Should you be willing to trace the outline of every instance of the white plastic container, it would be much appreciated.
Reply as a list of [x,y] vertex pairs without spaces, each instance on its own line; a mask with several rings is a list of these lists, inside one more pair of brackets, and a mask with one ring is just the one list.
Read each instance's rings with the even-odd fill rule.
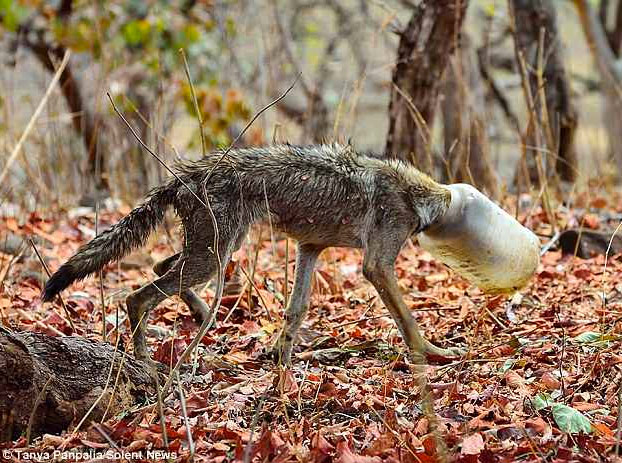
[[436,258],[486,292],[493,293],[511,293],[526,285],[537,269],[540,258],[540,242],[535,234],[523,226],[509,214],[472,186],[465,184],[447,185],[452,195],[450,206],[444,216],[419,236],[419,244]]

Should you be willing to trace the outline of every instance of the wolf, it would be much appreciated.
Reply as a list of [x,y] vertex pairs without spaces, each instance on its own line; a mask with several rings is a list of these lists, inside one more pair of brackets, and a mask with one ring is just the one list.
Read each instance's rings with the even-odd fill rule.
[[439,348],[424,338],[403,299],[394,274],[394,263],[403,245],[409,237],[425,230],[442,216],[450,204],[451,194],[449,190],[412,166],[396,160],[387,160],[357,152],[352,146],[334,143],[306,146],[283,144],[261,147],[234,149],[222,156],[218,152],[194,162],[181,162],[174,167],[176,176],[152,190],[143,203],[114,225],[83,246],[49,278],[42,293],[42,301],[50,301],[73,282],[99,271],[110,262],[118,260],[146,242],[147,238],[164,219],[166,210],[172,206],[181,220],[183,235],[183,250],[156,264],[154,270],[159,278],[130,294],[125,301],[133,333],[134,355],[139,360],[150,361],[145,335],[148,312],[169,296],[179,295],[193,312],[204,319],[209,316],[206,304],[191,289],[206,283],[218,273],[219,263],[223,267],[239,247],[252,224],[269,220],[274,227],[297,241],[294,284],[287,308],[283,327],[275,347],[280,362],[290,366],[294,340],[308,310],[312,276],[318,256],[327,247],[358,247],[364,251],[363,274],[371,282],[395,321],[404,340],[413,355],[420,359],[424,355],[447,357],[460,356],[463,351],[457,347]]

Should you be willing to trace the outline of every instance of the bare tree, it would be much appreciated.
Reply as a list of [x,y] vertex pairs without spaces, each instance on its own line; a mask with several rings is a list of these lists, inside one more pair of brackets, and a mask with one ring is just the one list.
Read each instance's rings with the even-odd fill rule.
[[386,144],[386,152],[388,156],[411,162],[424,171],[433,172],[436,163],[431,152],[431,142],[429,130],[432,126],[443,76],[451,54],[459,45],[460,32],[469,0],[424,0],[413,7],[413,12],[409,23],[401,33],[395,67],[393,71],[389,110],[389,127]]
[[616,62],[621,53],[622,41],[622,2],[618,3],[615,25],[613,30],[609,31],[607,26],[609,7],[609,1],[603,1],[600,8],[599,21],[589,2],[585,0],[573,0],[581,21],[584,33],[591,50],[600,75],[603,87],[604,101],[603,110],[605,127],[608,131],[610,151],[618,166],[622,165],[622,146],[618,141],[622,128],[622,71]]
[[[68,63],[60,77],[60,87],[67,106],[73,115],[72,119],[73,127],[82,139],[87,155],[87,172],[93,181],[91,186],[99,190],[109,190],[105,168],[106,164],[102,158],[102,153],[98,153],[98,129],[99,123],[89,105],[85,103],[81,86],[72,65]],[[44,68],[51,73],[55,72],[55,66],[60,62],[66,51],[64,46],[54,41],[47,30],[36,25],[37,21],[33,19],[20,24],[14,40],[14,49],[21,44],[31,51]],[[58,18],[63,21],[71,15],[73,3],[71,0],[62,0],[56,12]]]
[[498,179],[489,158],[489,141],[486,127],[485,112],[485,91],[479,70],[476,53],[468,38],[465,34],[461,43],[460,51],[452,56],[446,73],[442,92],[441,103],[445,149],[447,163],[440,177],[445,181],[470,183],[484,190],[492,197],[498,198],[499,194]]
[[[284,8],[278,0],[270,0],[277,37],[276,46],[269,54],[274,56],[283,55],[278,61],[284,60],[296,74],[300,73],[299,84],[303,98],[296,104],[286,101],[281,102],[277,109],[301,127],[303,140],[311,142],[321,142],[331,139],[333,127],[331,117],[332,109],[330,103],[326,101],[326,94],[333,76],[331,61],[339,57],[339,47],[347,47],[352,55],[353,61],[360,75],[364,75],[367,59],[361,45],[361,27],[368,19],[367,5],[363,2],[359,5],[348,5],[336,0],[321,0],[310,2],[295,0],[287,0],[288,8]],[[327,24],[334,22],[334,31],[324,34],[317,69],[311,72],[301,72],[306,70],[296,50],[296,45],[301,42],[302,22],[306,16],[320,10]],[[282,89],[272,85],[271,96],[276,97]],[[294,77],[290,75],[283,80],[288,81]],[[333,29],[327,25],[327,30]]]
[[615,8],[614,23],[612,29],[609,25],[609,20],[612,7],[612,3],[608,0],[600,0],[598,18],[600,23],[603,28],[607,41],[614,55],[619,58],[622,50],[622,2],[617,1],[617,5]]
[[578,121],[577,111],[572,101],[571,90],[563,62],[561,43],[559,38],[555,8],[551,0],[509,0],[509,6],[513,20],[516,56],[523,80],[529,107],[530,119],[525,140],[526,144],[527,161],[530,180],[535,180],[537,176],[536,162],[538,152],[542,154],[544,175],[551,176],[557,173],[562,180],[569,182],[575,182],[577,173],[577,156],[574,142]]

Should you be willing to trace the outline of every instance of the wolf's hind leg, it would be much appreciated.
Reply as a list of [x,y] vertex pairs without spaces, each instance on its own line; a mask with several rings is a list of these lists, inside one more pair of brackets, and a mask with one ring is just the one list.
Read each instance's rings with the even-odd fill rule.
[[212,253],[208,258],[198,263],[192,262],[188,257],[184,255],[172,264],[171,268],[162,276],[153,282],[147,284],[129,295],[126,300],[127,308],[133,335],[135,357],[140,360],[149,360],[145,332],[149,311],[168,297],[179,294],[183,294],[192,287],[205,282],[217,271],[217,260]]
[[[185,289],[178,295],[189,308],[196,322],[200,324],[204,321],[208,319],[210,312],[208,305],[191,289]],[[155,264],[153,268],[154,272],[159,276],[164,275],[179,259],[182,253],[177,253]]]
[[[127,309],[133,333],[135,357],[141,360],[149,360],[148,351],[145,336],[145,330],[149,311],[165,299],[171,296],[180,294],[184,296],[195,295],[191,302],[205,304],[199,297],[188,291],[193,287],[205,283],[218,271],[219,259],[211,248],[213,241],[213,235],[210,229],[200,228],[201,222],[184,223],[186,234],[184,250],[176,260],[173,255],[157,266],[159,270],[163,270],[170,265],[166,273],[155,281],[144,286],[127,297]],[[219,220],[220,230],[220,238],[218,244],[218,252],[223,270],[232,254],[239,247],[248,228],[246,224],[235,223],[235,226],[224,218]],[[206,309],[206,319],[210,319],[211,309]]]
[[286,311],[284,323],[275,351],[278,362],[287,365],[291,365],[291,358],[293,343],[296,339],[297,333],[308,311],[312,277],[316,261],[323,248],[312,245],[299,243],[297,247],[297,255],[294,284]]
[[183,253],[179,252],[164,259],[156,263],[153,267],[153,271],[159,276],[163,275],[178,261],[182,254]]

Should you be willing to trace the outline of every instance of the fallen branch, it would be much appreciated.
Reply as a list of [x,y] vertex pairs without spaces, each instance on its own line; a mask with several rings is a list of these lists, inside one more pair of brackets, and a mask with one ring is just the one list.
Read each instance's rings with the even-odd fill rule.
[[[109,413],[114,415],[156,394],[155,382],[147,365],[135,360],[123,352],[116,351],[112,345],[78,337],[52,337],[40,333],[22,332],[14,333],[0,326],[0,369],[3,373],[0,379],[0,442],[17,439],[24,431],[35,436],[45,433],[59,433],[73,428],[92,407],[88,420],[97,421],[103,417],[109,401],[111,402]],[[103,392],[107,397],[94,407],[93,406],[105,388],[112,362],[115,375],[121,366],[118,384],[114,391],[108,390]]]

